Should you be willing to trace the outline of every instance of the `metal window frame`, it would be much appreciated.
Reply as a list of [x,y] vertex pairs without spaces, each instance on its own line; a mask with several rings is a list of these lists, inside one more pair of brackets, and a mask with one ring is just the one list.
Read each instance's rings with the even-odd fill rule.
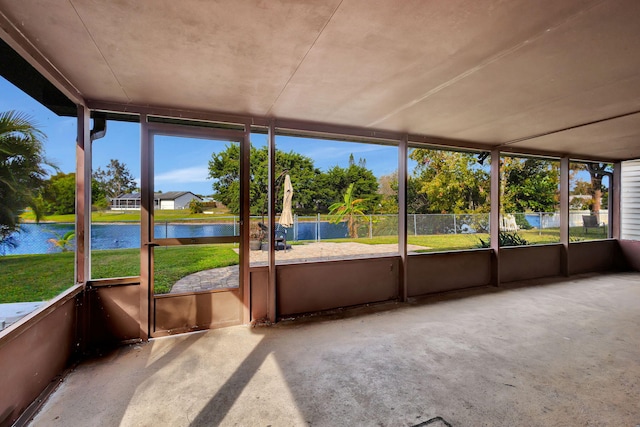
[[[141,250],[140,293],[140,326],[141,338],[145,340],[153,336],[152,304],[154,299],[163,297],[153,294],[154,268],[154,246],[172,246],[188,244],[227,243],[240,243],[239,262],[240,275],[238,292],[242,301],[242,323],[248,323],[250,310],[248,237],[249,201],[249,173],[248,166],[249,154],[247,133],[251,128],[245,123],[245,130],[226,129],[211,127],[195,127],[189,124],[151,122],[148,115],[142,114],[140,118],[141,132]],[[208,237],[200,238],[175,238],[155,239],[154,234],[154,136],[167,136],[237,142],[240,146],[240,213],[239,236]],[[221,290],[212,290],[198,293],[217,293]],[[187,295],[192,293],[180,294]]]

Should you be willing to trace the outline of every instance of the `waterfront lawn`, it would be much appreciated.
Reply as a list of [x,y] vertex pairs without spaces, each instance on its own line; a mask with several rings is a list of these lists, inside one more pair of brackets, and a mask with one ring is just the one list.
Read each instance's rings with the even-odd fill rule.
[[65,253],[4,256],[0,257],[0,270],[2,274],[0,278],[0,303],[28,302],[49,300],[74,284],[74,252],[65,252]]
[[[39,301],[51,299],[72,285],[74,268],[74,253],[69,252],[51,254],[0,256],[0,303]],[[169,292],[172,285],[181,278],[194,272],[231,265],[238,264],[238,256],[233,250],[233,244],[225,245],[204,245],[165,247],[155,249],[156,269],[156,294]],[[92,252],[92,269],[94,278],[104,278],[138,276],[140,269],[140,260],[139,249],[121,249],[117,250],[97,250]],[[428,247],[424,252],[431,252],[479,248],[479,239],[488,239],[488,234],[444,234],[430,235],[408,236],[408,243]],[[532,244],[557,243],[559,239],[559,229],[546,229],[541,232],[537,230],[523,230],[518,233]],[[371,238],[322,240],[340,243],[352,241],[368,244],[384,244],[397,243],[397,236],[384,236]],[[580,240],[603,239],[604,233],[600,230],[591,230],[585,234],[582,227],[571,227],[570,234],[572,241]],[[298,244],[304,242],[292,242]]]
[[[487,241],[489,237],[489,233],[479,233],[475,234],[447,234],[425,235],[407,235],[408,244],[423,246],[429,248],[416,252],[433,252],[472,249],[480,248],[480,239]],[[535,229],[518,231],[517,234],[524,238],[531,245],[559,243],[560,239],[560,233],[558,228],[550,228],[542,230]],[[372,238],[365,237],[356,239],[335,239],[321,240],[323,241],[340,243],[341,242],[354,242],[366,244],[393,244],[398,242],[397,236],[377,236]],[[572,242],[590,240],[599,240],[604,238],[604,232],[601,230],[591,230],[585,233],[583,227],[570,227],[570,237]]]
[[[51,299],[74,284],[74,252],[32,255],[17,255],[0,257],[0,270],[2,274],[0,281],[0,303],[43,301]],[[156,272],[156,293],[167,293],[175,282],[185,276],[198,271],[237,264],[238,256],[233,250],[233,245],[202,245],[155,248]],[[140,258],[138,249],[111,250],[93,251],[93,277],[118,277],[139,276]]]

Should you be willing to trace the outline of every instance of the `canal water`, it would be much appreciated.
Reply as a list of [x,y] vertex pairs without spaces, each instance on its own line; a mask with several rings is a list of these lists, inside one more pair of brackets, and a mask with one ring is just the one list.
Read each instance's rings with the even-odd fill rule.
[[[0,254],[7,255],[30,254],[40,254],[60,251],[48,240],[53,239],[60,239],[66,232],[74,230],[74,225],[69,223],[47,223],[33,224],[20,224],[20,231],[12,235],[12,240],[17,245],[3,245],[0,249]],[[91,244],[93,250],[110,249],[140,248],[140,224],[136,223],[130,224],[117,224],[93,224],[91,231]],[[229,236],[238,235],[238,225],[230,223],[217,223],[203,224],[164,223],[155,225],[154,232],[156,238],[187,238]],[[343,238],[348,236],[346,224],[333,224],[326,222],[298,222],[295,237],[293,228],[287,230],[287,240],[315,240],[319,231],[321,239]]]

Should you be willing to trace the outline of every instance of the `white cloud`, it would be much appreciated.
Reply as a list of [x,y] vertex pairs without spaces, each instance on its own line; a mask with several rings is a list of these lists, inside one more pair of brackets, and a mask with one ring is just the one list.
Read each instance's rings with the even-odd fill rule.
[[197,183],[208,182],[209,169],[205,166],[194,166],[196,167],[191,167],[172,170],[155,175],[155,183]]

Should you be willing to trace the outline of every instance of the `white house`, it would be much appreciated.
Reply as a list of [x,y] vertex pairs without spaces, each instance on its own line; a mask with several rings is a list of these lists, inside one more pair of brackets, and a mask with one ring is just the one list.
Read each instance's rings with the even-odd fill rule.
[[[191,200],[203,201],[203,199],[191,192],[187,191],[172,191],[164,193],[154,193],[154,205],[155,209],[164,210],[170,210],[187,209]],[[140,210],[141,198],[140,193],[131,193],[129,194],[124,194],[116,198],[111,199],[111,210]]]

